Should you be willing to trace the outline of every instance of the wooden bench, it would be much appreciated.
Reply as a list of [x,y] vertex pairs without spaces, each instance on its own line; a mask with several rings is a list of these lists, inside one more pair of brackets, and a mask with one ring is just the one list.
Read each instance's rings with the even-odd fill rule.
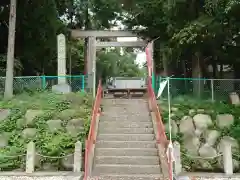
[[[132,97],[132,95],[136,95],[136,93],[142,93],[144,95],[146,93],[147,89],[145,88],[128,88],[118,89],[113,88],[111,89],[106,90],[109,91],[107,92],[113,94],[114,97],[121,97],[126,96],[129,97],[127,98]],[[122,94],[119,94],[120,93]]]

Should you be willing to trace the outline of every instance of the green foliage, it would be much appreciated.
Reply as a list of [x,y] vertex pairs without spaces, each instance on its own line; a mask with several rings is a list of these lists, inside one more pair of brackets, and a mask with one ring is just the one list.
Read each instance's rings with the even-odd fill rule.
[[[5,76],[6,74],[6,69],[5,71],[7,57],[5,56],[7,55],[1,55],[0,53],[0,76]],[[14,71],[16,76],[20,71],[21,73],[22,68],[23,68],[21,63],[20,63],[19,59],[15,59],[14,64]]]
[[[40,164],[36,168],[41,168],[41,163],[50,163],[59,169],[63,169],[61,162],[61,158],[51,158],[47,156],[56,157],[62,157],[74,152],[74,145],[79,139],[83,144],[88,134],[91,114],[92,100],[93,100],[91,96],[85,93],[73,93],[65,95],[60,95],[48,92],[36,93],[38,92],[30,94],[22,94],[9,101],[0,101],[0,107],[11,109],[11,115],[5,120],[0,122],[0,134],[8,139],[8,146],[4,148],[0,148],[1,155],[0,156],[0,166],[2,170],[10,170],[18,168],[24,168],[25,156],[19,156],[26,153],[26,145],[30,140],[35,141],[37,153],[43,155],[40,159]],[[73,137],[67,132],[65,127],[69,120],[74,118],[81,118],[84,122],[83,131],[80,131],[76,137]],[[25,114],[28,109],[44,110],[44,114],[35,118],[32,124],[26,124],[25,118]],[[62,128],[52,133],[48,128],[46,121],[55,119],[62,119]],[[22,134],[23,129],[28,128],[37,128],[37,134],[31,139],[23,139]]]

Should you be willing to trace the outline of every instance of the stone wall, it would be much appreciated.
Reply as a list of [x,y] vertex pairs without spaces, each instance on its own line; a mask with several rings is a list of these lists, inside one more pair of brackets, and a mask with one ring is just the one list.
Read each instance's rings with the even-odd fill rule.
[[[183,103],[179,104],[173,104],[171,110],[172,137],[178,140],[181,144],[181,155],[183,159],[183,170],[191,172],[192,169],[205,170],[207,172],[217,170],[217,172],[223,172],[225,167],[223,162],[224,158],[223,154],[225,149],[224,150],[223,145],[227,144],[231,147],[232,161],[233,171],[238,171],[240,166],[239,161],[236,157],[238,157],[240,148],[237,138],[231,137],[232,127],[236,129],[235,125],[238,117],[230,113],[230,110],[223,110],[226,112],[217,112],[221,110],[216,109],[212,109],[211,104],[208,105],[208,109],[204,107],[203,109],[197,108],[198,109],[187,109]],[[160,107],[163,113],[163,117],[168,117],[168,112],[167,108],[163,102]],[[165,125],[167,132],[169,125],[166,119]],[[186,160],[190,162],[194,160],[194,163],[185,164]],[[192,108],[191,105],[188,105]]]

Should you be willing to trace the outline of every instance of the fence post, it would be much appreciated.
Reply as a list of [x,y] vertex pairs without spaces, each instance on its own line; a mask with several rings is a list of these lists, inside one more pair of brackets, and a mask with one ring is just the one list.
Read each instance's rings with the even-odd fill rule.
[[233,173],[233,166],[232,151],[231,143],[227,142],[223,142],[222,145],[221,145],[223,149],[222,148],[223,156],[223,161],[224,171],[226,175],[232,175]]
[[81,88],[84,93],[85,87],[85,75],[83,75],[81,76],[82,80],[82,84]]
[[81,172],[82,158],[82,143],[79,141],[78,140],[75,144],[74,159],[74,172]]
[[213,103],[214,101],[214,80],[213,79],[209,80],[211,81],[211,99]]
[[174,166],[174,171],[176,175],[180,174],[182,171],[181,157],[180,144],[180,143],[176,141],[173,143],[174,149],[173,147],[174,153],[174,159],[175,157]]
[[27,144],[27,148],[26,163],[26,173],[32,173],[34,172],[35,160],[35,143],[32,141]]
[[46,76],[41,76],[42,82],[42,89],[45,89],[46,87]]

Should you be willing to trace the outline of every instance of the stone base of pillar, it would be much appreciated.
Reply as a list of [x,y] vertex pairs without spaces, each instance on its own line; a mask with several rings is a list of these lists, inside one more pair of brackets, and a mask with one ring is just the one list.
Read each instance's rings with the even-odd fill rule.
[[60,94],[65,94],[73,92],[72,91],[72,89],[70,85],[66,84],[58,84],[53,86],[52,87],[52,92],[54,92]]

